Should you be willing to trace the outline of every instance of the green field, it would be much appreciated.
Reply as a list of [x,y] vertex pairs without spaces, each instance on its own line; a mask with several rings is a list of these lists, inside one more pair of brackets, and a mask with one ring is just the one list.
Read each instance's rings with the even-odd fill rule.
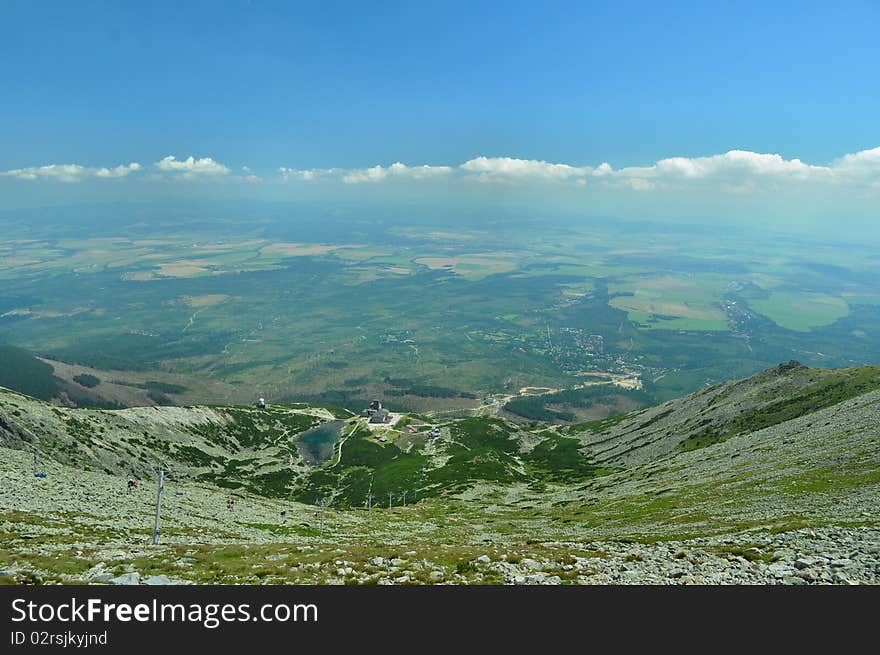
[[813,328],[831,324],[849,314],[849,306],[843,298],[818,293],[784,291],[775,291],[765,300],[752,300],[749,304],[755,311],[768,317],[781,327],[799,331],[807,331]]
[[692,276],[678,276],[642,275],[624,279],[609,286],[609,292],[621,294],[609,301],[612,306],[627,311],[629,319],[648,329],[710,330],[718,331],[727,330],[725,314],[718,305],[724,288],[708,274],[696,279]]
[[690,318],[651,313],[640,311],[631,310],[626,313],[630,320],[638,324],[641,329],[699,331],[724,331],[728,328],[726,321],[720,318],[714,319],[708,319]]

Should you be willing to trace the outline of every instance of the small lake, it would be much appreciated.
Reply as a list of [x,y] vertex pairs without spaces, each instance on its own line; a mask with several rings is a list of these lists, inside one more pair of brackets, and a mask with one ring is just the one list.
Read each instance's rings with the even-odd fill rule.
[[311,429],[299,435],[296,440],[298,452],[308,466],[316,466],[330,460],[334,452],[334,447],[341,437],[344,421],[331,421]]

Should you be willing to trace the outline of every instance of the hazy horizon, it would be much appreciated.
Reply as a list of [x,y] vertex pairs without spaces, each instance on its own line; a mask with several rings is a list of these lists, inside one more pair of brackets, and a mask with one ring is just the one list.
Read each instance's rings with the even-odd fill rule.
[[538,8],[504,3],[448,3],[435,9],[394,2],[371,8],[346,5],[310,7],[252,1],[214,4],[159,2],[145,8],[98,2],[74,7],[8,2],[0,31],[4,83],[0,96],[0,209],[149,200],[160,206],[182,202],[271,202],[307,203],[318,212],[358,204],[387,219],[406,209],[415,221],[440,210],[465,216],[530,213],[544,220],[575,221],[591,216],[705,225],[738,225],[818,236],[833,234],[861,241],[874,238],[880,197],[880,90],[871,81],[880,13],[873,3],[848,2],[845,10],[814,3],[781,4],[743,3],[727,9],[686,2],[662,9],[650,4],[551,3]]

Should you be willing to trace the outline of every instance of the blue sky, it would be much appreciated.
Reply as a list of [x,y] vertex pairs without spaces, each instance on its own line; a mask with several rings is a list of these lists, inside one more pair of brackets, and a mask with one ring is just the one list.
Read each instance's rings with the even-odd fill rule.
[[[880,170],[880,73],[880,6],[875,2],[809,3],[485,2],[289,3],[258,0],[226,2],[6,2],[0,8],[0,173],[0,207],[35,203],[35,196],[94,200],[172,176],[191,183],[207,179],[238,185],[242,193],[278,197],[333,194],[329,187],[355,182],[351,172],[395,164],[437,167],[437,175],[393,174],[362,182],[444,180],[444,194],[454,177],[509,182],[512,161],[558,164],[589,172],[581,174],[520,164],[512,180],[535,182],[534,199],[540,200],[542,184],[566,182],[565,197],[592,206],[638,212],[668,195],[658,213],[685,212],[689,196],[704,213],[715,186],[742,195],[764,191],[768,163],[774,188],[834,179],[828,197],[838,192],[859,221],[870,217]],[[674,185],[662,171],[641,175],[657,162],[677,157],[698,161],[699,174],[673,170]],[[604,162],[614,171],[641,169],[616,176],[618,193],[598,204],[595,180],[608,187],[613,176],[593,175]],[[280,166],[295,171],[325,171],[305,181],[323,181],[325,191],[278,186],[304,176],[279,173]],[[731,151],[780,156],[782,162],[704,159]],[[460,168],[481,156],[491,162],[478,171]],[[865,153],[841,175],[841,157]],[[156,167],[168,156],[191,165]],[[68,176],[46,166],[77,165]],[[785,216],[799,213],[796,196]],[[795,160],[817,170],[784,166]],[[632,200],[653,191],[654,201]]]

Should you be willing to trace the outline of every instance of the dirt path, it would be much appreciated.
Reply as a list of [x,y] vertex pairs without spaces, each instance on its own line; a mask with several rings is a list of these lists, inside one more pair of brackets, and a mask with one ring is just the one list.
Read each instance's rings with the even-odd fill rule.
[[330,466],[334,466],[341,461],[342,449],[344,442],[356,431],[358,426],[356,421],[353,426],[351,431],[346,435],[340,439],[339,444],[338,450],[335,456],[334,460]]

